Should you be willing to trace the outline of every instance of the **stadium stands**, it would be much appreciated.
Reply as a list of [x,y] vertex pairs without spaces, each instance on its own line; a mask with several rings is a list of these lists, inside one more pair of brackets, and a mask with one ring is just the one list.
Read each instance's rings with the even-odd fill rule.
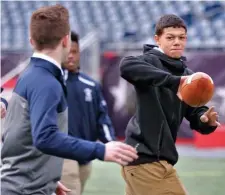
[[[210,48],[219,47],[225,47],[225,1],[107,1],[103,2],[97,1],[80,1],[76,2],[68,1],[63,1],[59,3],[62,4],[70,10],[72,29],[77,30],[81,35],[85,35],[92,30],[97,29],[99,33],[102,42],[117,42],[126,40],[132,37],[132,40],[141,41],[153,35],[156,20],[163,14],[172,13],[177,14],[183,18],[189,26],[188,36],[189,45],[196,47],[203,45]],[[29,43],[28,39],[29,35],[28,30],[29,21],[32,11],[42,6],[57,3],[57,1],[27,1],[2,1],[1,12],[1,26],[2,32],[1,41],[3,50],[29,49]]]

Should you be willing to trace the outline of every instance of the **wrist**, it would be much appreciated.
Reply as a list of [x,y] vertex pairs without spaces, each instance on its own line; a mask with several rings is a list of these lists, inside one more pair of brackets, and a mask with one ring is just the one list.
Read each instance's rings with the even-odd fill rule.
[[98,143],[96,143],[96,147],[95,154],[97,159],[104,161],[105,153],[105,145],[101,143],[96,142]]

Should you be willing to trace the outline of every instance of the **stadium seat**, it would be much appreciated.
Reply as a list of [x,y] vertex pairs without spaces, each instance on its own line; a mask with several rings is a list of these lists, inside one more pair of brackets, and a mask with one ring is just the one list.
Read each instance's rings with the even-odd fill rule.
[[[225,33],[225,20],[225,2],[221,1],[212,1],[208,2],[204,1],[177,1],[173,2],[169,1],[134,1],[130,2],[122,1],[110,1],[102,2],[94,1],[90,2],[80,1],[61,1],[60,3],[69,9],[70,13],[70,20],[72,29],[77,31],[82,36],[84,36],[94,29],[99,30],[101,41],[105,43],[110,42],[115,42],[127,40],[123,35],[128,32],[132,31],[136,31],[136,39],[142,41],[154,34],[154,27],[156,22],[161,15],[170,13],[177,14],[183,18],[188,26],[189,41],[188,45],[195,47],[201,46],[206,43],[205,40],[210,40],[209,44],[213,47],[220,45],[225,39],[224,33]],[[46,5],[56,4],[58,1],[30,1],[26,2],[18,1],[2,1],[2,11],[1,16],[2,20],[1,24],[2,32],[2,49],[8,49],[12,48],[23,49],[30,49],[29,44],[27,41],[28,32],[25,32],[28,30],[29,20],[33,10]],[[8,36],[9,32],[12,36]]]

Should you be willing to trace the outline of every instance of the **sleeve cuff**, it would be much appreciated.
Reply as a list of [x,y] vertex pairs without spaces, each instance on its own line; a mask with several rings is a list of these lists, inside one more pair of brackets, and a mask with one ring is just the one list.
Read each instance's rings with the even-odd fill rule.
[[105,145],[101,143],[96,143],[96,155],[97,159],[104,161],[102,160],[104,160],[105,152]]
[[200,130],[202,134],[209,134],[213,132],[217,129],[217,126],[210,126],[206,123],[201,122],[201,130]]

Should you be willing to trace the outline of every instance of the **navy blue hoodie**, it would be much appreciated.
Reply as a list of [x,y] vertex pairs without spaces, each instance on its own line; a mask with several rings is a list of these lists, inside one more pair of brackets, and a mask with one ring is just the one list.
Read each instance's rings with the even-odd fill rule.
[[85,74],[83,73],[75,73],[64,71],[65,73],[67,92],[68,111],[69,117],[69,125],[68,127],[69,131],[69,135],[87,140],[94,141],[100,140],[104,143],[111,141],[115,139],[114,130],[112,123],[108,115],[107,106],[102,94],[100,84],[95,81]]

